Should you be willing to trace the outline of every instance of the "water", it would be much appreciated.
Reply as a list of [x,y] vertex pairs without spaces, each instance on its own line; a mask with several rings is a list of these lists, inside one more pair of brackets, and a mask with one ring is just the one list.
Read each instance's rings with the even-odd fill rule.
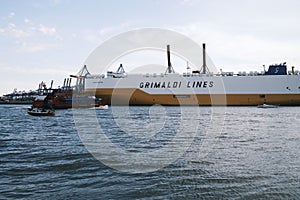
[[[99,161],[96,154],[92,155],[87,149],[91,150],[85,144],[84,134],[77,132],[80,121],[75,124],[73,114],[79,111],[69,110],[58,110],[55,117],[34,117],[26,114],[26,106],[10,105],[0,105],[0,199],[159,199],[300,199],[300,107],[282,107],[271,109],[261,109],[254,107],[197,107],[201,114],[197,116],[188,114],[195,111],[195,107],[183,107],[187,112],[186,116],[179,107],[132,107],[127,111],[120,107],[116,108],[115,112],[128,114],[123,116],[118,114],[111,118],[112,110],[89,110],[81,109],[80,112],[94,112],[109,140],[120,148],[137,156],[135,160],[125,161],[106,149],[99,153],[106,165]],[[153,162],[146,162],[142,165],[143,161],[152,161],[151,153],[173,143],[176,145],[165,155],[157,156]],[[174,156],[178,150],[185,150],[167,166],[163,159]],[[165,163],[163,167],[156,170],[152,167],[159,163]],[[181,133],[184,129],[189,131],[177,137],[175,143],[176,132]],[[88,115],[83,115],[86,122],[90,122]],[[217,119],[223,119],[217,123],[212,123]],[[188,127],[195,127],[196,133]],[[101,146],[106,145],[104,141],[100,142]],[[188,121],[192,124],[187,127]],[[82,123],[83,127],[89,124]],[[191,141],[186,136],[192,137]]]

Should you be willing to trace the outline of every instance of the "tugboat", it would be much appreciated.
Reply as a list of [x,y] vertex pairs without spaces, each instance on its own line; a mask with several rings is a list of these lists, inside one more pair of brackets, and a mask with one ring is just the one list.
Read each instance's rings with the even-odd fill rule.
[[53,89],[52,86],[53,82],[51,82],[51,86],[49,89],[43,81],[39,86],[39,94],[33,102],[32,105],[35,108],[43,108],[47,109],[51,108],[56,109],[82,108],[98,107],[102,104],[100,98],[96,98],[96,97],[85,94],[81,92],[77,92],[71,85],[71,78],[66,78],[68,79],[64,79],[64,83],[62,87],[60,88]]

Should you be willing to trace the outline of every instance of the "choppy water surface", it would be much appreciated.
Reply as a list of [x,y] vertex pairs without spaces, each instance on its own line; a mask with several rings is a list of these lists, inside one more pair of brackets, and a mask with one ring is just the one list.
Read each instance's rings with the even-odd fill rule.
[[[282,107],[271,109],[261,109],[254,107],[197,107],[199,115],[195,116],[195,107],[160,107],[153,109],[149,107],[130,107],[127,111],[120,107],[114,108],[117,113],[130,112],[126,115],[112,115],[112,109],[104,110],[92,110],[95,115],[107,139],[125,152],[136,153],[142,153],[134,159],[126,162],[107,149],[92,155],[85,146],[84,135],[78,133],[76,127],[83,125],[89,131],[89,124],[83,122],[91,122],[88,115],[82,115],[82,121],[74,123],[74,113],[87,112],[84,108],[80,112],[72,110],[58,110],[55,117],[34,117],[26,114],[26,106],[6,105],[0,105],[0,199],[67,199],[211,199],[246,199],[250,198],[295,199],[300,199],[300,107]],[[156,170],[142,170],[156,163],[164,163],[166,155],[174,157],[174,151],[183,150],[172,163]],[[157,152],[169,144],[176,144],[164,155],[158,156],[151,162],[151,152]],[[104,140],[93,142],[105,146]],[[122,165],[106,166],[120,161]],[[212,123],[216,119],[221,120],[216,124]],[[104,164],[98,160],[97,155],[101,158]],[[183,114],[185,108],[187,115]],[[141,159],[145,160],[144,164]]]

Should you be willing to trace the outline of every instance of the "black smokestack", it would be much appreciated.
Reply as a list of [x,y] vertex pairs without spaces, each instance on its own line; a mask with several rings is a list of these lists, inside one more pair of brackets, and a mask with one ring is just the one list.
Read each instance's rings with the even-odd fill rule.
[[167,45],[167,53],[168,67],[167,69],[168,73],[174,73],[174,70],[173,70],[170,58],[170,45]]
[[206,46],[204,42],[203,45],[203,67],[202,65],[203,70],[203,74],[206,74],[206,67],[207,69],[206,62],[206,48],[205,50]]

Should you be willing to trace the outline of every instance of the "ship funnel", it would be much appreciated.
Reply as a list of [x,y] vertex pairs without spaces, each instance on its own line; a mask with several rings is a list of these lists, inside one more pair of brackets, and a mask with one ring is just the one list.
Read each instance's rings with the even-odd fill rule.
[[66,77],[66,82],[65,87],[67,87],[69,79],[67,78]]
[[170,73],[174,73],[174,71],[172,67],[170,56],[170,45],[167,45],[167,55],[168,65],[167,72]]
[[203,48],[203,62],[202,69],[202,73],[204,74],[208,73],[205,71],[207,71],[206,60],[206,48],[205,50],[206,46],[205,43],[202,44]]

